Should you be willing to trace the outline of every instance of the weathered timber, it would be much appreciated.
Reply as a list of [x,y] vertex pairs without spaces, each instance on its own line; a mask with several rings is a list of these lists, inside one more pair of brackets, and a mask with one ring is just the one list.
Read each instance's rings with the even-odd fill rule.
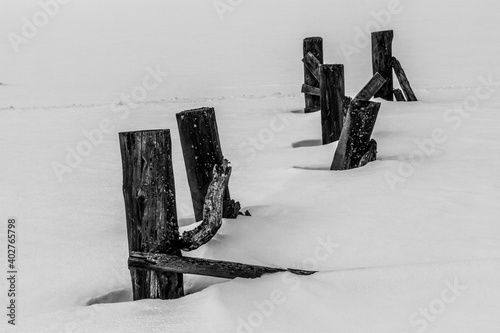
[[213,179],[209,185],[205,200],[202,223],[194,229],[184,232],[181,237],[180,242],[181,249],[185,251],[191,251],[198,248],[212,239],[222,225],[223,201],[224,192],[230,176],[231,167],[225,159],[220,167],[215,164],[213,172]]
[[367,152],[363,155],[358,166],[359,167],[361,167],[365,165],[370,162],[375,161],[377,157],[377,142],[373,139],[371,139],[368,148]]
[[241,278],[258,278],[265,274],[270,274],[284,272],[289,272],[299,275],[310,275],[316,273],[315,271],[309,271],[294,269],[289,269],[275,268],[224,261],[175,256],[175,255],[154,254],[134,252],[130,255],[128,262],[130,267],[134,267],[144,269],[155,270],[161,272],[170,272],[209,276],[228,279]]
[[345,122],[347,115],[350,104],[352,101],[352,97],[348,96],[346,96],[344,100],[343,111],[343,124],[345,124]]
[[331,170],[345,170],[359,167],[362,158],[371,149],[370,140],[381,103],[358,100],[355,99],[351,102],[348,113],[334,157],[331,168]]
[[355,97],[354,99],[369,101],[385,83],[386,81],[384,77],[377,72],[362,89]]
[[302,86],[301,92],[304,93],[316,96],[320,96],[321,95],[320,90],[320,88],[315,87],[304,84]]
[[[176,209],[174,177],[172,163],[170,130],[151,130],[119,133],[123,174],[123,192],[125,204],[129,251],[152,252],[177,256],[181,256],[181,251],[175,246],[179,236]],[[133,296],[134,300],[151,298],[156,299],[173,299],[183,296],[183,278],[182,274],[162,272],[131,267],[130,270],[132,281]]]
[[371,36],[372,38],[372,62],[373,74],[380,73],[386,81],[385,83],[378,91],[375,95],[375,97],[379,97],[389,101],[393,101],[393,89],[392,66],[392,52],[393,30],[388,30],[384,31],[373,32]]
[[404,96],[402,91],[398,88],[395,88],[394,91],[394,95],[396,99],[396,101],[400,101],[405,102],[406,100]]
[[320,79],[319,67],[321,66],[321,62],[316,58],[312,52],[308,52],[304,57],[302,61],[307,68],[316,80],[317,80],[318,83]]
[[409,102],[413,101],[417,101],[417,99],[412,89],[405,73],[399,61],[394,57],[392,57],[392,65],[394,69],[394,71],[401,87],[406,97],[406,100]]
[[327,64],[320,66],[321,115],[322,131],[322,144],[328,144],[338,140],[342,131],[345,94],[344,75],[344,65],[340,64],[331,65]]
[[[309,51],[315,57],[320,64],[324,63],[323,62],[323,41],[321,37],[310,37],[304,39],[303,44],[303,57],[306,58]],[[316,111],[320,110],[320,98],[321,97],[309,94],[305,94],[305,107],[304,112],[307,113]],[[308,68],[306,64],[304,64],[304,84],[315,87],[319,87],[319,81]]]
[[[213,177],[212,173],[215,165],[222,165],[223,159],[214,109],[205,107],[197,109],[184,111],[176,114],[181,143],[193,205],[196,221],[201,221],[203,218],[203,209],[208,188]],[[224,196],[224,201],[223,218],[236,218],[240,208],[240,204],[231,199],[228,187],[227,185]]]

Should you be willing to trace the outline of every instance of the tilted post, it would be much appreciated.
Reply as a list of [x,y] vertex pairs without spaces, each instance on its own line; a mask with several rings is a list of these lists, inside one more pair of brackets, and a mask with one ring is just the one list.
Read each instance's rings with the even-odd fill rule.
[[[321,37],[309,37],[304,39],[303,44],[303,56],[305,57],[310,51],[314,56],[318,60],[320,64],[323,64],[323,41]],[[316,95],[305,93],[305,107],[304,112],[307,113],[317,111],[320,109],[320,97]],[[311,71],[305,63],[304,66],[304,85],[319,88],[319,79],[315,77]]]
[[368,101],[373,97],[374,97],[377,92],[385,84],[386,80],[377,72],[370,80],[355,97],[354,99],[356,99]]
[[413,101],[417,101],[417,99],[412,89],[405,73],[399,61],[394,57],[392,59],[392,65],[394,69],[394,71],[401,87],[406,97],[406,100],[409,102]]
[[373,32],[371,36],[372,38],[372,62],[373,74],[379,73],[386,80],[385,84],[381,87],[375,95],[375,97],[379,97],[389,101],[393,101],[393,89],[392,66],[392,52],[393,30],[388,30],[384,31]]
[[327,64],[323,65],[320,65],[320,91],[322,134],[322,144],[329,144],[338,140],[342,131],[345,95],[344,72],[344,65],[340,64],[331,65]]
[[346,120],[338,144],[330,170],[345,170],[359,167],[376,158],[376,141],[370,140],[381,103],[372,102],[354,99],[350,105]]
[[[126,213],[129,253],[139,251],[145,253],[153,253],[180,256],[182,251],[176,246],[179,236],[176,209],[174,177],[172,163],[170,130],[156,130],[119,133],[119,137],[122,160],[123,178],[123,191]],[[133,295],[134,300],[147,299],[174,299],[183,296],[183,274],[162,272],[129,266],[131,272]]]
[[[209,185],[213,177],[213,171],[214,165],[223,165],[223,159],[214,108],[205,107],[202,108],[184,111],[176,114],[181,143],[193,205],[196,221],[201,221],[203,218],[203,210],[205,199]],[[223,218],[236,218],[239,212],[240,204],[231,199],[228,187],[227,185],[224,196],[224,205]]]

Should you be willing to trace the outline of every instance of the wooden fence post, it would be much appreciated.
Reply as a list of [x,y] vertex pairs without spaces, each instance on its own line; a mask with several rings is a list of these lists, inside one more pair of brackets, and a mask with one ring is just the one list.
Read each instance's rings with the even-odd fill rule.
[[417,101],[417,99],[412,89],[405,73],[399,61],[394,57],[392,57],[392,65],[394,69],[394,71],[401,87],[406,97],[406,100],[409,102],[413,101]]
[[[323,62],[323,41],[321,37],[309,37],[304,39],[303,44],[303,56],[305,57],[310,51],[318,61],[322,64]],[[320,109],[320,97],[306,93],[305,96],[305,107],[304,112],[307,113],[317,111]],[[319,80],[315,77],[305,63],[304,66],[304,85],[314,87],[319,87]]]
[[345,170],[360,167],[376,157],[376,142],[370,140],[381,103],[372,102],[354,99],[351,103],[338,145],[332,163],[331,170]]
[[375,97],[380,97],[389,101],[393,101],[393,89],[392,66],[392,50],[393,30],[389,30],[385,31],[372,32],[372,60],[373,74],[380,73],[386,81],[382,87],[375,95]]
[[[129,132],[119,133],[119,137],[122,160],[123,178],[123,192],[125,204],[129,249],[129,253],[138,251],[146,253],[154,253],[180,256],[181,252],[176,245],[179,237],[176,209],[174,180],[172,163],[170,130],[160,130]],[[131,274],[134,301],[148,298],[159,299],[173,299],[183,296],[183,274],[161,272],[129,266]]]
[[[202,108],[184,111],[176,114],[181,143],[193,205],[196,221],[201,221],[203,218],[203,210],[205,199],[209,185],[213,177],[213,171],[214,165],[223,165],[223,157],[219,137],[214,108],[204,107]],[[223,218],[236,218],[240,209],[240,204],[231,199],[228,187],[227,185],[224,197],[224,205]]]
[[323,65],[320,65],[320,100],[321,112],[322,134],[322,144],[328,144],[337,141],[341,134],[343,123],[343,119],[345,95],[344,72],[344,65],[340,64],[331,65],[327,64]]

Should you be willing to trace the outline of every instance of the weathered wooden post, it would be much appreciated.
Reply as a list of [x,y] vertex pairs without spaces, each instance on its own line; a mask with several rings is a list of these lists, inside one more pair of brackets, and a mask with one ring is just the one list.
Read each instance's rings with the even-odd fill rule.
[[[304,39],[303,44],[303,53],[304,59],[310,51],[314,57],[318,60],[320,64],[323,64],[323,41],[321,37],[309,37]],[[304,112],[307,113],[317,111],[320,109],[320,97],[316,95],[305,93],[305,107]],[[319,78],[315,77],[315,76],[306,63],[304,63],[304,85],[319,88]]]
[[322,134],[322,144],[328,144],[338,140],[342,131],[345,95],[344,72],[344,65],[340,64],[330,65],[329,63],[324,65],[320,65],[320,100],[321,112]]
[[[174,177],[172,163],[170,130],[156,130],[119,133],[123,173],[123,191],[126,213],[129,253],[138,252],[164,254],[180,256],[182,251],[176,246],[179,236],[176,209]],[[148,298],[159,299],[173,299],[183,296],[183,274],[161,272],[129,266],[131,274],[134,301]]]
[[372,32],[372,60],[373,74],[380,73],[386,81],[382,87],[375,95],[375,97],[380,97],[389,101],[393,101],[393,90],[392,67],[392,52],[393,30],[389,30],[385,31]]
[[[208,188],[213,176],[213,171],[214,165],[223,165],[223,159],[214,108],[204,107],[202,108],[184,111],[176,114],[181,143],[193,205],[196,221],[201,221],[203,218],[203,208]],[[227,185],[224,197],[224,205],[223,218],[237,218],[240,208],[240,204],[231,199],[228,187]]]
[[347,117],[338,144],[330,170],[345,170],[359,167],[376,158],[376,142],[370,139],[381,104],[376,102],[372,102],[354,99],[350,105]]
[[394,71],[401,87],[405,95],[408,102],[413,101],[417,101],[417,99],[412,89],[405,73],[399,61],[394,57],[392,57],[392,65],[394,69]]

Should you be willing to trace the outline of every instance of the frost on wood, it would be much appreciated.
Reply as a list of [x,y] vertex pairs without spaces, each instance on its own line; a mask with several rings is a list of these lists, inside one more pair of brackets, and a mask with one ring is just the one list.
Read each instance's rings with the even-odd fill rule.
[[[223,162],[223,157],[214,108],[206,107],[197,109],[184,111],[176,114],[180,138],[193,206],[196,221],[201,221],[203,218],[203,209],[207,192],[209,185],[212,180],[212,172],[215,165],[221,165]],[[228,185],[226,182],[226,190],[224,194],[224,203],[223,218],[237,218],[240,206],[239,203],[232,200],[229,191]]]
[[195,250],[212,239],[222,225],[222,221],[224,197],[224,192],[230,176],[231,168],[227,160],[224,160],[221,166],[214,166],[213,173],[213,178],[209,186],[205,199],[203,211],[203,221],[199,226],[192,230],[184,232],[180,240],[180,246],[182,250],[187,251]]

